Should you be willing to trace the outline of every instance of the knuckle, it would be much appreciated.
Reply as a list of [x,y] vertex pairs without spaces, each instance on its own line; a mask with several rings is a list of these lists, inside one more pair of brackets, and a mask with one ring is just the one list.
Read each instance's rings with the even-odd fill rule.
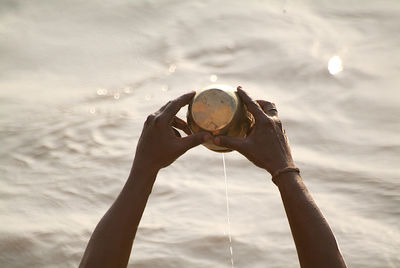
[[267,127],[271,127],[273,124],[273,119],[267,116],[264,116],[262,122],[263,125]]
[[148,115],[146,122],[147,121],[153,121],[155,117],[155,114],[152,114]]
[[153,122],[154,118],[156,117],[155,114],[152,114],[148,115],[146,120],[145,123],[148,124],[152,122]]
[[282,131],[283,129],[281,120],[277,119],[275,120],[277,121],[275,121],[278,126]]
[[280,119],[276,117],[274,117],[273,119],[272,117],[272,122],[275,127],[276,128],[280,130],[280,132],[284,133],[283,132],[283,127],[282,123]]
[[158,116],[155,116],[153,120],[154,122],[154,124],[160,124],[161,120],[161,116],[160,115],[156,115]]

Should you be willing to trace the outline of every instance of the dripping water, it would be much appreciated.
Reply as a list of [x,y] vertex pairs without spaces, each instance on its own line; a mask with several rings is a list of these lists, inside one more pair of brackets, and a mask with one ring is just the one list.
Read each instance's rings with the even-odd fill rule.
[[233,253],[232,246],[232,241],[230,225],[230,215],[229,206],[228,187],[227,180],[226,169],[224,153],[222,153],[223,166],[225,182],[225,186],[226,202],[227,220],[228,229],[229,245],[230,254],[231,258],[231,262],[232,268],[234,267]]

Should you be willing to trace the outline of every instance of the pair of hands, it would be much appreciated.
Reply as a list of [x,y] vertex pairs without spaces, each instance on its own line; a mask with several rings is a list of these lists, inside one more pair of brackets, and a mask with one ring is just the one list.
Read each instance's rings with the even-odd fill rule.
[[[239,138],[224,136],[213,137],[209,132],[201,132],[192,134],[186,122],[176,116],[179,110],[190,102],[194,96],[195,92],[185,94],[174,100],[167,103],[156,112],[148,116],[138,143],[134,163],[134,167],[157,173],[160,169],[169,165],[188,150],[206,141],[212,140],[215,144],[229,148],[237,151],[243,155],[257,166],[264,169],[273,174],[278,170],[289,166],[293,166],[293,162],[288,142],[280,121],[278,117],[276,108],[274,104],[263,100],[254,101],[238,86],[237,91],[239,96],[247,107],[248,111],[252,113],[255,119],[255,124],[248,136],[245,138]],[[184,131],[188,136],[182,137],[176,129]]]

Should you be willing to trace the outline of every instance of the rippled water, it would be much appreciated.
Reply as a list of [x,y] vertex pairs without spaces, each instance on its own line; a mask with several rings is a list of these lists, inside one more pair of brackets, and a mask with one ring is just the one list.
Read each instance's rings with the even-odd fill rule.
[[[400,36],[400,1],[329,1],[174,1],[170,0],[56,1],[21,1],[1,0],[0,7],[0,267],[77,267],[94,226],[116,197],[128,175],[136,143],[145,117],[169,100],[189,90],[200,88],[214,82],[244,86],[255,98],[271,100],[276,103],[290,139],[295,160],[302,171],[303,177],[334,231],[349,267],[400,267],[400,137]],[[230,267],[231,263],[227,233],[225,186],[220,154],[199,147],[190,151],[171,166],[160,172],[141,223],[130,262],[131,267]],[[235,267],[297,267],[298,263],[294,245],[277,189],[271,183],[270,176],[245,160],[237,152],[225,155],[229,186],[230,220]],[[335,75],[328,73],[328,63],[335,55],[342,61],[343,70]]]

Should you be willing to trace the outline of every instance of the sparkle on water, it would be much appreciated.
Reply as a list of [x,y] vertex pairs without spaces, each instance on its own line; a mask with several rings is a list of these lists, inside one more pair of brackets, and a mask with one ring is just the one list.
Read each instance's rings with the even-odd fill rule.
[[171,64],[169,67],[168,72],[170,73],[174,73],[176,70],[176,65],[175,64]]
[[332,57],[331,57],[328,63],[328,70],[330,74],[335,75],[342,71],[343,69],[342,61],[340,57],[336,55]]
[[162,91],[164,92],[168,91],[168,85],[163,85],[161,88]]
[[99,88],[97,91],[97,93],[99,96],[104,95],[108,94],[107,93],[107,89],[103,88]]
[[226,169],[224,153],[222,153],[223,167],[225,182],[225,187],[226,201],[227,219],[228,228],[229,246],[230,254],[231,258],[231,262],[232,268],[234,267],[233,252],[232,245],[232,241],[230,225],[230,215],[229,206],[228,187],[227,180]]
[[130,87],[126,87],[122,90],[127,94],[131,93],[131,88]]

